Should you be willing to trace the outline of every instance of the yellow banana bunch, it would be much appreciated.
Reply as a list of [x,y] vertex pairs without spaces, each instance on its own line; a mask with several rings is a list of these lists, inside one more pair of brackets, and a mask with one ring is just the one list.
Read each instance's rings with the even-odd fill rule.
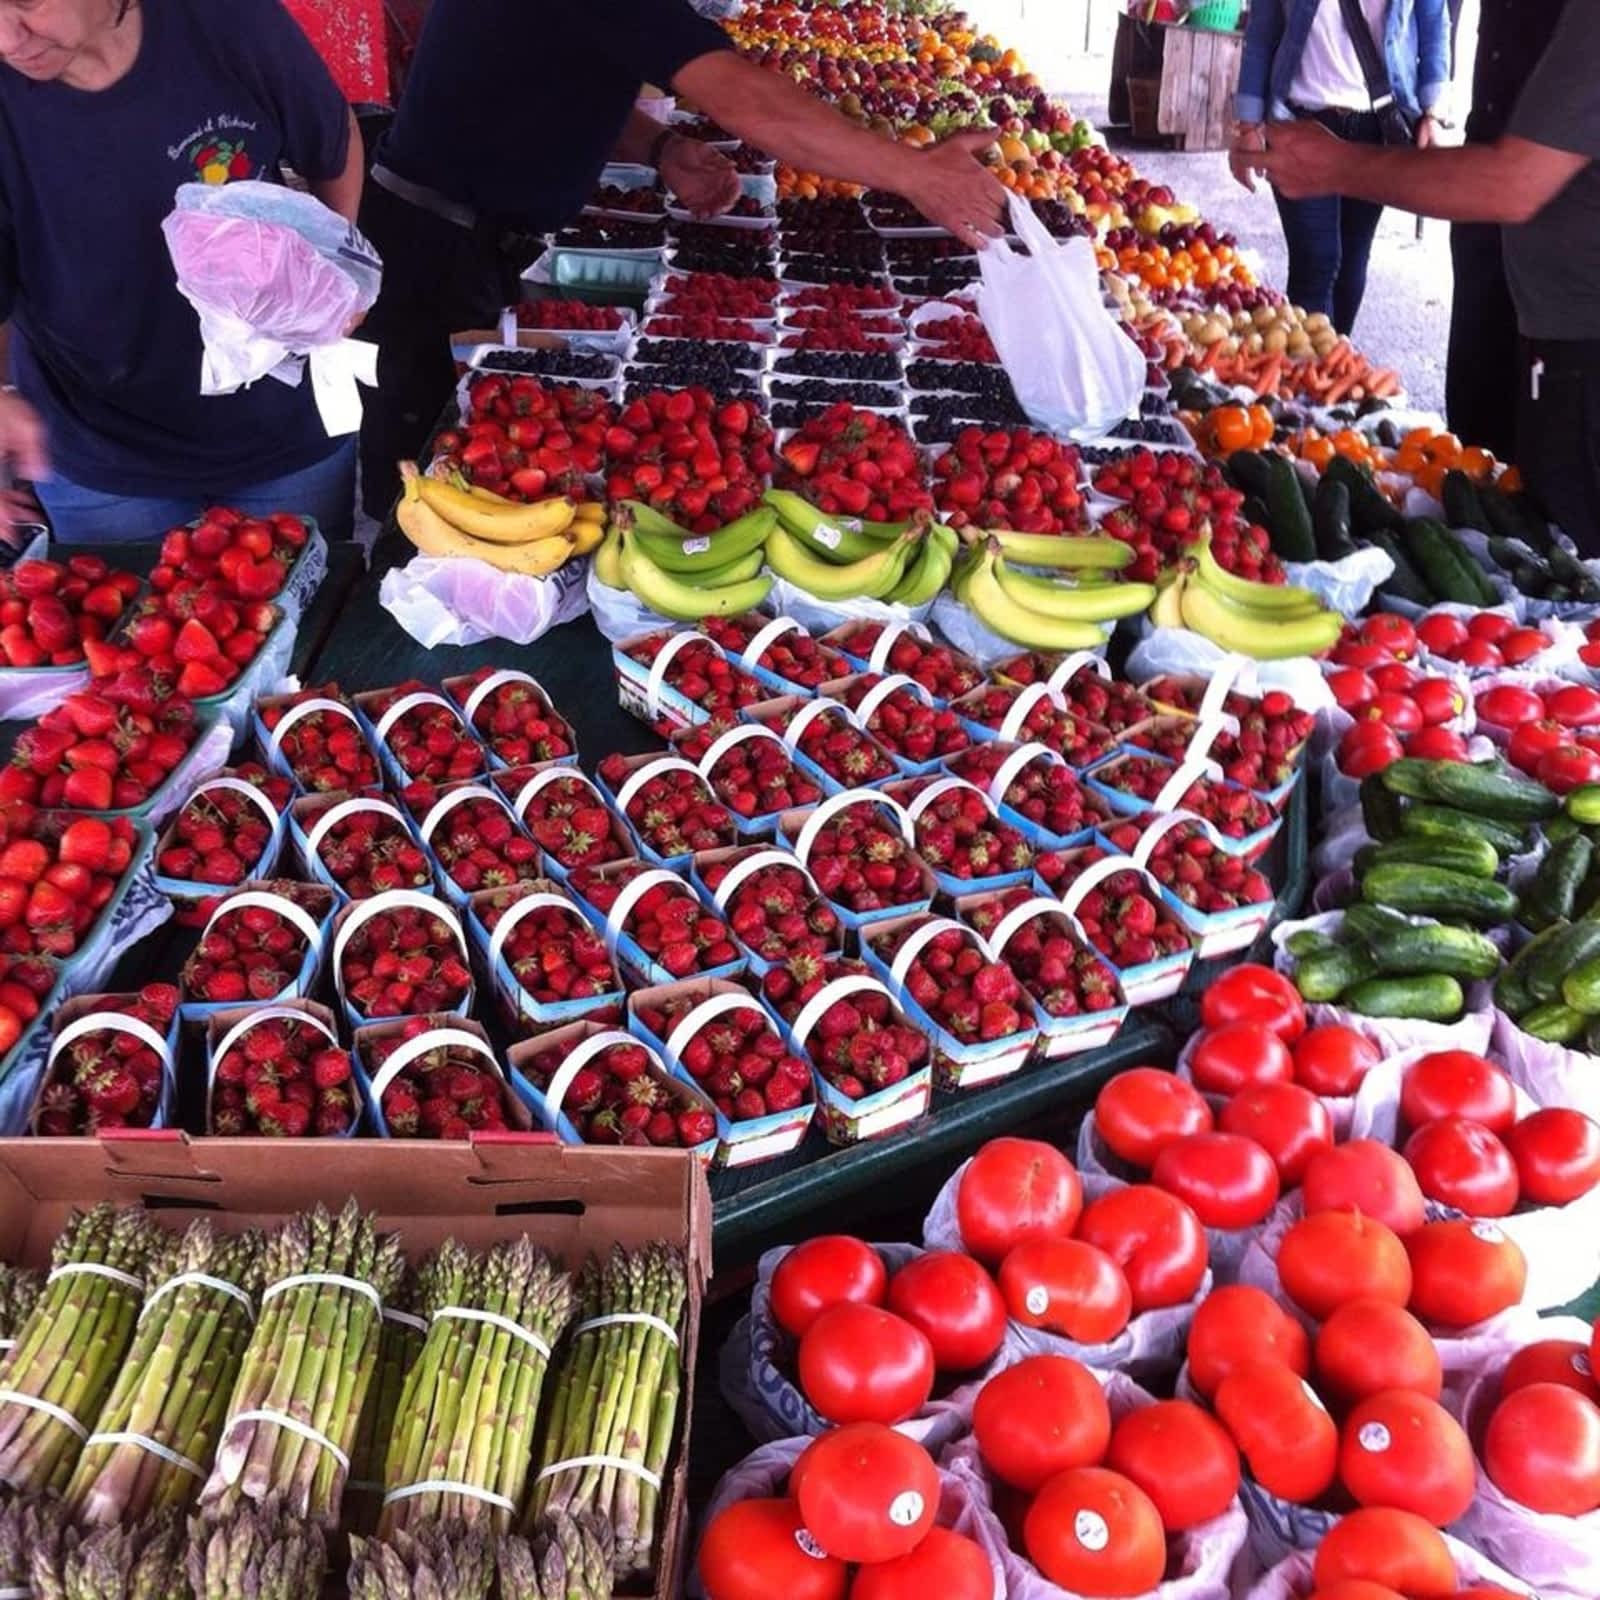
[[[1095,648],[1105,642],[1105,630],[1092,617],[1063,615],[1058,601],[1055,612],[1041,611],[1018,596],[1040,599],[1043,593],[1023,587],[1020,574],[1007,573],[1005,583],[1001,579],[1002,560],[999,541],[991,539],[971,549],[954,591],[988,630],[1026,648],[1042,651],[1069,651]],[[1104,588],[1081,591],[1084,597],[1104,595]],[[1017,594],[1006,586],[1016,581]],[[1062,588],[1059,593],[1064,597],[1072,592]]]
[[1223,570],[1213,557],[1208,544],[1200,544],[1194,568],[1177,573],[1161,587],[1149,612],[1151,620],[1158,627],[1182,627],[1199,634],[1225,650],[1264,661],[1321,654],[1336,644],[1344,621],[1339,614],[1325,608],[1310,590],[1288,586],[1260,584]]
[[517,545],[504,545],[476,539],[446,521],[420,493],[416,477],[409,480],[395,515],[401,531],[420,552],[429,556],[478,560],[505,571],[533,577],[544,577],[557,570],[573,554],[574,546],[563,534]]
[[479,489],[443,479],[420,476],[412,464],[402,464],[402,473],[408,485],[415,480],[421,499],[442,519],[462,533],[481,541],[510,546],[527,544],[566,533],[576,517],[577,508],[562,496],[527,504],[515,503]]

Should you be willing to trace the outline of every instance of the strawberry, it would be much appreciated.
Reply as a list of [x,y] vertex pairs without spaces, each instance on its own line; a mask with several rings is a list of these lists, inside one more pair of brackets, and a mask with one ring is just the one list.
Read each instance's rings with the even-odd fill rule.
[[[1118,742],[1110,732],[1069,711],[1059,695],[1052,693],[1051,697],[1034,699],[1009,735],[1018,742],[1039,743],[1058,754],[1073,767],[1082,768],[1105,756]],[[959,700],[956,709],[967,720],[998,732],[1006,725],[1019,698],[1024,694],[1037,695],[1035,691],[993,685],[976,690]]]
[[212,1133],[238,1135],[258,1134],[271,1137],[341,1136],[351,1131],[360,1111],[351,1084],[350,1057],[309,1017],[258,1020],[235,1039],[224,1056],[216,1061],[211,1109]]
[[[458,802],[439,819],[427,843],[452,882],[465,893],[531,880],[539,876],[539,847],[518,822],[508,803],[489,794]],[[441,792],[425,782],[409,785],[401,797],[418,824],[426,820]]]
[[[1157,707],[1145,693],[1129,684],[1113,679],[1102,679],[1097,673],[1085,670],[1074,673],[1061,687],[1060,692],[1068,709],[1112,732],[1119,734],[1157,714]],[[996,677],[1021,686],[1047,681],[1065,658],[1061,656],[1029,651],[1010,658],[994,668]]]
[[861,960],[834,955],[819,957],[810,953],[791,957],[769,969],[762,977],[762,996],[786,1022],[793,1023],[806,1003],[827,983],[844,976],[869,975],[869,970]]
[[[316,850],[316,863],[321,872],[351,899],[364,899],[386,890],[398,888],[427,888],[433,880],[426,852],[418,845],[404,822],[382,810],[364,809],[341,818],[323,833]],[[302,829],[314,828],[319,817],[345,798],[337,795],[302,802],[294,809]]]
[[[236,1003],[247,998],[266,1002],[286,993],[298,977],[307,953],[307,942],[301,929],[268,906],[232,907],[226,897],[216,904],[201,938],[182,969],[180,981],[185,998],[212,1003]],[[330,915],[335,900],[331,891],[322,886],[273,879],[258,886],[263,890],[295,903],[318,925]]]
[[[171,1069],[158,1052],[139,1037],[109,1024],[78,1036],[57,1054],[34,1106],[33,1132],[55,1136],[90,1133],[106,1127],[149,1127],[155,1116]],[[96,996],[86,1009],[135,1017],[165,1037],[178,1008],[178,990],[171,985],[153,984],[136,994]]]
[[933,466],[935,504],[953,528],[1006,529],[1032,534],[1069,535],[1088,530],[1089,520],[1076,449],[1024,427],[987,431],[971,425],[958,431],[950,449],[936,459]]
[[[749,1005],[714,1018],[695,1033],[681,1054],[680,1063],[730,1122],[748,1121],[803,1104],[810,1100],[808,1067],[800,1057],[787,1050],[765,1011],[753,999]],[[639,1011],[639,1022],[660,1037],[673,1026],[666,1016],[647,1007]],[[774,1090],[779,1104],[773,1104]]]
[[[502,764],[509,767],[563,759],[576,753],[576,738],[569,724],[555,711],[544,691],[530,679],[518,678],[500,684],[478,703],[472,714],[472,730]],[[462,679],[446,681],[445,690],[463,709],[478,686],[498,669],[484,667]]]
[[436,452],[474,485],[509,498],[534,501],[563,493],[582,499],[588,476],[602,470],[604,436],[614,417],[614,406],[598,391],[546,385],[528,374],[484,373],[473,380],[469,390],[467,419],[462,429],[445,431],[435,442]]
[[[518,920],[503,947],[503,955],[518,987],[538,1004],[548,1005],[616,996],[623,987],[602,939],[576,908],[541,906]],[[505,914],[521,898],[517,890],[502,890],[475,898],[472,909],[486,930],[492,933]]]
[[[715,1137],[715,1120],[692,1090],[669,1075],[644,1045],[617,1043],[593,1055],[573,1083],[561,1107],[585,1143],[638,1146],[656,1144],[676,1148],[693,1148]],[[547,1090],[576,1039],[567,1045],[546,1046],[521,1059],[522,1070],[539,1090]],[[684,1133],[694,1136],[692,1145],[685,1142]]]
[[[1114,874],[1093,887],[1078,904],[1075,915],[1088,941],[1117,968],[1125,970],[1188,950],[1190,941],[1183,927],[1164,907],[1157,892],[1143,876],[1132,870]],[[1107,852],[1096,845],[1069,852],[1048,852],[1040,857],[1035,870],[1055,895],[1060,896],[1086,868],[1104,858]]]
[[79,557],[65,565],[52,561],[24,560],[0,576],[0,666],[19,668],[72,665],[89,660],[90,646],[99,647],[140,583],[129,572],[113,572],[102,560]]
[[448,923],[413,906],[399,906],[367,916],[349,935],[341,953],[338,976],[342,993],[351,1007],[367,1021],[413,1015],[453,1011],[463,1004],[472,986],[466,953]]
[[[1173,897],[1201,914],[1212,915],[1243,905],[1267,905],[1275,898],[1269,880],[1241,856],[1222,851],[1203,829],[1188,825],[1172,828],[1158,840],[1148,863],[1153,876]],[[1119,850],[1131,850],[1154,817],[1146,816],[1116,823],[1107,836]]]
[[[666,860],[733,844],[736,833],[730,813],[717,801],[705,779],[679,767],[650,774],[628,799],[625,816],[644,850]],[[603,760],[598,769],[599,776],[617,794],[629,780],[633,771],[627,758],[614,753]]]
[[[615,836],[621,831],[598,791],[580,772],[573,771],[548,782],[524,805],[522,821],[547,859],[563,872],[582,866],[597,866],[629,856],[632,849]],[[535,774],[533,769],[513,769],[493,774],[492,784],[509,797],[517,796]]]
[[[407,1063],[383,1090],[382,1108],[391,1136],[405,1138],[466,1139],[476,1132],[498,1131],[512,1125],[510,1093],[503,1078],[486,1055],[455,1042],[436,1045]],[[369,1078],[377,1078],[388,1058],[403,1045],[427,1032],[463,1026],[459,1017],[437,1013],[410,1017],[400,1023],[363,1030],[355,1045]]]
[[[994,1042],[1024,1031],[1030,1026],[1028,1007],[1020,984],[1008,963],[992,961],[969,930],[949,926],[928,939],[911,960],[904,979],[904,994],[960,1045]],[[886,932],[867,936],[873,950],[886,963],[892,962],[899,949],[926,919],[915,919]]]
[[[1112,814],[1108,803],[1077,779],[1067,764],[1042,752],[1010,779],[1000,802],[1055,839],[1075,838],[1108,821]],[[992,742],[979,744],[953,757],[946,765],[950,774],[964,779],[988,794],[1001,768],[1017,746],[1008,743]]]
[[865,798],[837,813],[816,833],[806,865],[819,891],[835,905],[859,914],[912,905],[927,898],[924,870],[912,847],[876,804]]
[[[899,425],[882,415],[839,403],[810,419],[781,451],[774,480],[777,486],[796,490],[827,515],[842,514],[878,523],[902,522],[933,508],[915,445]],[[791,336],[802,343],[815,337],[811,332]]]
[[[696,641],[676,651],[664,672],[664,682],[711,718],[732,717],[746,707],[769,697],[769,693],[756,679],[733,664],[722,651],[708,640]],[[659,632],[635,641],[626,648],[630,659],[645,667],[652,666],[657,654],[675,633]],[[664,717],[656,726],[657,732],[666,737],[676,726]]]
[[[706,972],[740,960],[740,955],[729,928],[720,918],[705,911],[686,885],[653,885],[635,901],[624,920],[623,931],[630,935],[647,959],[677,979]],[[601,868],[582,866],[569,877],[569,888],[605,916],[626,884],[648,868],[641,862],[624,862]]]
[[[267,813],[281,814],[293,795],[289,779],[269,774],[259,765],[248,763],[218,775],[249,784],[263,797],[265,809],[234,788],[202,785],[183,806],[157,846],[157,870],[170,879],[232,886],[253,875],[268,849],[274,830]],[[202,900],[180,905],[177,920],[185,925],[203,925],[214,902]]]
[[[845,708],[838,705],[808,719],[799,736],[796,751],[843,788],[867,787],[894,775],[898,769],[886,749],[859,727]],[[785,738],[789,724],[799,708],[786,707],[773,715],[761,718],[761,723]]]
[[[384,739],[388,751],[408,780],[441,784],[463,780],[481,773],[486,765],[483,751],[455,710],[432,699],[409,708],[388,726]],[[403,698],[428,687],[414,679],[360,698],[362,708],[376,725],[387,711]]]
[[1105,462],[1096,471],[1092,483],[1098,494],[1124,503],[1100,521],[1098,531],[1129,543],[1136,551],[1134,562],[1121,570],[1123,579],[1153,582],[1160,570],[1182,559],[1209,529],[1213,552],[1224,565],[1260,581],[1283,583],[1287,578],[1263,530],[1240,522],[1244,494],[1228,485],[1217,462],[1202,463],[1183,452],[1155,452],[1139,448]]
[[[739,882],[723,909],[736,939],[765,961],[780,961],[795,955],[822,955],[839,946],[841,932],[838,918],[797,862],[760,867]],[[715,894],[736,863],[765,848],[758,846],[736,853],[706,867],[702,874],[706,888]]]
[[[755,663],[761,669],[797,688],[815,691],[822,683],[846,676],[851,669],[843,654],[802,631],[790,630],[767,645]],[[700,630],[731,657],[741,657],[756,635],[770,620],[756,612],[734,617],[707,617],[699,625]]]
[[[916,853],[936,872],[971,882],[1029,870],[1033,865],[1033,849],[1017,829],[999,819],[985,792],[972,786],[944,791],[915,814]],[[943,779],[929,777],[890,787],[889,794],[909,806],[922,791]]]
[[[912,765],[923,765],[958,753],[973,742],[955,710],[934,707],[925,696],[906,684],[899,684],[878,699],[866,722],[866,731],[894,756]],[[884,680],[880,674],[868,673],[854,677],[839,695],[844,704],[855,710]]]

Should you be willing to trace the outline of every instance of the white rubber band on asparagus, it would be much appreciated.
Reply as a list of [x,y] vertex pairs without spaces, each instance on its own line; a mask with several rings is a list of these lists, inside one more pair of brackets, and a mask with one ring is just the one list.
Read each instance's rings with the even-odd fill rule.
[[903,988],[912,962],[925,945],[940,934],[953,930],[961,934],[964,942],[972,942],[986,958],[992,960],[987,943],[976,931],[949,918],[935,917],[913,930],[894,955],[890,969],[890,976],[896,986]]
[[133,1431],[119,1430],[92,1433],[84,1442],[85,1450],[98,1446],[134,1445],[154,1455],[168,1464],[197,1479],[207,1476],[206,1471],[191,1459],[148,1436]]
[[681,890],[686,890],[682,878],[672,872],[659,868],[654,868],[641,873],[622,887],[608,915],[604,935],[609,954],[615,959],[617,946],[627,917],[637,902],[653,887],[660,885],[672,885]]
[[870,671],[882,672],[894,643],[904,634],[908,634],[924,643],[931,642],[931,635],[923,625],[913,622],[894,622],[885,626],[867,659]]
[[739,658],[740,664],[749,669],[758,665],[761,657],[776,640],[789,632],[804,631],[801,624],[797,619],[787,616],[778,616],[765,623],[751,639]]
[[745,879],[766,867],[785,868],[798,872],[807,882],[807,887],[816,892],[808,874],[789,851],[776,848],[761,848],[735,862],[713,894],[714,905],[719,912],[725,913],[733,894]]
[[1041,743],[1031,742],[1019,746],[1005,757],[991,778],[988,790],[990,797],[998,803],[1004,803],[1007,790],[1033,762],[1042,758],[1050,765],[1066,766],[1064,756]]
[[209,780],[195,789],[190,797],[191,801],[210,791],[217,790],[227,790],[245,795],[263,812],[271,827],[276,828],[281,819],[279,814],[265,794],[257,787],[245,780],[222,774]]
[[534,911],[543,908],[558,909],[581,922],[582,916],[575,905],[562,895],[549,891],[536,891],[525,895],[506,908],[490,934],[489,961],[492,970],[497,968],[510,935],[521,922]]
[[392,889],[354,903],[342,922],[335,937],[332,954],[335,983],[342,999],[344,992],[342,958],[350,938],[363,923],[396,907],[408,907],[437,918],[447,926],[456,941],[457,951],[464,965],[468,958],[468,948],[464,932],[453,910],[432,894],[418,889]]
[[145,1281],[137,1276],[100,1263],[90,1262],[69,1262],[52,1268],[47,1277],[46,1284],[52,1283],[62,1277],[75,1274],[85,1274],[104,1278],[115,1283],[135,1290],[142,1295],[146,1289]]
[[908,690],[926,705],[931,705],[933,697],[930,692],[914,679],[904,674],[893,674],[883,678],[866,692],[854,708],[855,716],[859,725],[866,729],[872,716],[889,696],[900,689]]
[[8,1403],[15,1404],[40,1412],[63,1425],[82,1442],[89,1438],[89,1430],[68,1410],[52,1402],[14,1389],[0,1389],[0,1404]]
[[431,845],[432,834],[439,823],[451,810],[471,799],[488,799],[498,808],[510,810],[504,796],[484,783],[472,782],[441,796],[428,811],[419,826],[420,838],[425,845]]
[[256,907],[270,910],[294,926],[306,940],[312,953],[321,955],[321,929],[313,918],[299,905],[285,896],[268,891],[249,890],[231,895],[217,906],[206,926],[201,939],[208,935],[221,917],[234,911]]
[[664,1051],[669,1061],[677,1061],[701,1028],[718,1016],[741,1010],[754,1012],[762,1019],[764,1031],[771,1031],[766,1012],[750,993],[741,990],[737,993],[727,991],[711,995],[693,1007],[677,1023],[664,1041]]
[[[401,1310],[385,1307],[381,1313],[384,1320],[408,1329],[425,1336],[428,1329],[428,1322],[423,1317]],[[381,1488],[381,1484],[372,1484],[372,1488]]]
[[1066,702],[1060,690],[1047,683],[1036,683],[1020,689],[998,728],[998,739],[1002,742],[1011,742],[1017,738],[1029,713],[1042,701],[1047,701],[1057,710],[1066,711]]
[[620,789],[616,791],[616,807],[626,817],[629,804],[638,792],[653,776],[670,771],[687,771],[700,781],[704,780],[697,767],[682,757],[663,756],[646,763],[633,771]]
[[374,730],[380,740],[386,744],[389,731],[399,719],[409,711],[425,705],[439,706],[449,712],[453,719],[460,721],[461,715],[460,709],[442,695],[433,690],[417,690],[401,696],[380,717],[374,724]]
[[494,1312],[464,1306],[448,1305],[433,1313],[430,1322],[451,1319],[480,1323],[504,1332],[526,1344],[547,1360],[552,1356],[551,1347],[542,1337],[512,1320]]
[[718,761],[741,742],[753,739],[767,738],[783,747],[783,740],[774,730],[758,723],[744,723],[729,729],[713,741],[701,758],[697,769],[708,781]]
[[661,710],[660,697],[667,669],[674,657],[691,641],[709,644],[708,636],[690,630],[671,634],[658,648],[650,668],[645,687],[647,709],[652,717],[658,716]]
[[241,1412],[231,1417],[225,1425],[219,1443],[230,1435],[235,1428],[247,1422],[265,1421],[296,1434],[330,1453],[347,1474],[350,1469],[350,1457],[332,1439],[314,1428],[285,1413],[267,1407]]
[[17,1587],[13,1586],[0,1588],[0,1600],[30,1600],[34,1592],[30,1586]]
[[167,1040],[142,1019],[127,1014],[108,1011],[98,1011],[82,1016],[69,1024],[53,1039],[47,1058],[45,1072],[47,1078],[58,1056],[73,1042],[86,1034],[103,1031],[120,1033],[133,1037],[156,1052],[167,1074],[171,1075],[174,1063]]
[[794,850],[802,865],[809,869],[809,854],[826,823],[851,806],[870,803],[893,816],[906,843],[914,847],[915,839],[914,825],[904,806],[879,790],[858,788],[843,791],[822,801],[810,814],[795,840]]
[[612,1469],[638,1477],[653,1489],[659,1491],[662,1485],[661,1477],[641,1464],[625,1458],[603,1454],[576,1457],[555,1463],[543,1469],[536,1475],[535,1483],[563,1472],[593,1467]]
[[524,785],[512,802],[512,808],[520,821],[525,821],[526,807],[541,790],[559,779],[568,778],[579,782],[593,794],[595,803],[603,808],[605,804],[604,797],[589,778],[570,765],[552,765],[537,773]]
[[380,1291],[369,1282],[342,1274],[322,1272],[310,1272],[290,1275],[265,1287],[260,1295],[263,1306],[271,1298],[296,1288],[318,1285],[326,1285],[347,1290],[370,1299],[375,1309],[382,1313],[382,1303]]
[[431,1479],[386,1492],[382,1504],[387,1505],[426,1493],[459,1494],[510,1512],[516,1511],[516,1503],[505,1496],[462,1481],[442,1479]]
[[494,1051],[482,1038],[463,1027],[446,1026],[430,1030],[405,1041],[394,1050],[371,1081],[370,1096],[373,1103],[381,1106],[382,1096],[394,1079],[415,1058],[435,1048],[457,1046],[477,1053],[487,1060],[495,1077],[504,1085],[504,1075]]
[[269,751],[274,755],[281,755],[281,740],[295,723],[316,712],[329,711],[350,721],[360,732],[360,722],[353,708],[339,701],[324,697],[313,697],[289,708],[269,736]]
[[477,710],[494,691],[508,683],[521,682],[528,684],[541,698],[547,708],[552,706],[549,696],[538,680],[531,675],[518,669],[502,668],[493,672],[473,689],[461,707],[461,715],[471,727]]
[[954,777],[942,777],[930,782],[906,803],[907,813],[914,822],[918,821],[925,810],[938,799],[946,795],[964,790],[976,794],[992,816],[997,809],[995,800],[976,785],[966,779]]
[[[1205,755],[1192,753],[1178,765],[1150,803],[1150,809],[1158,813],[1170,810],[1179,805],[1191,787],[1204,778],[1219,780],[1221,776],[1220,768]],[[1112,787],[1116,786],[1112,775]]]
[[375,812],[392,818],[408,835],[410,830],[399,810],[387,801],[376,797],[358,796],[338,802],[318,818],[306,836],[306,848],[309,855],[317,856],[324,837],[335,824],[347,817],[365,812]]
[[1112,676],[1109,665],[1103,656],[1089,651],[1077,651],[1066,656],[1045,681],[1050,688],[1062,692],[1068,683],[1085,667],[1090,667],[1103,680],[1109,682]]
[[670,1323],[650,1313],[642,1312],[628,1312],[604,1315],[583,1321],[571,1330],[571,1336],[576,1337],[588,1332],[612,1326],[625,1325],[642,1325],[658,1331],[676,1348],[680,1343],[677,1331]]
[[180,1273],[166,1280],[149,1292],[137,1320],[141,1322],[164,1295],[184,1286],[192,1285],[211,1289],[235,1299],[243,1306],[253,1322],[256,1316],[254,1300],[236,1284],[203,1272],[192,1271]]

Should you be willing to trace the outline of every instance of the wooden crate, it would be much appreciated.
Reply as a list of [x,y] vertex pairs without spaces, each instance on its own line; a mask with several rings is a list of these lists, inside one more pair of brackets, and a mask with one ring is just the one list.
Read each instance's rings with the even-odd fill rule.
[[1243,34],[1211,31],[1179,26],[1166,28],[1157,123],[1160,133],[1179,137],[1186,151],[1227,149],[1233,118],[1232,110],[1242,56]]

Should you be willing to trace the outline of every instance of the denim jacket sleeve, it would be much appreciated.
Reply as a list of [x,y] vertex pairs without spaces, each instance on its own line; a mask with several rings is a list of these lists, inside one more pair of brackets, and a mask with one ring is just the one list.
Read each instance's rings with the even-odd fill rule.
[[1420,109],[1427,110],[1435,106],[1448,86],[1451,77],[1449,8],[1446,0],[1416,0],[1416,21],[1418,54],[1417,99]]
[[[1250,7],[1235,102],[1236,117],[1243,122],[1260,122],[1265,120],[1269,97],[1272,64],[1284,31],[1285,19],[1285,0],[1254,0]],[[1424,0],[1442,11],[1445,0]]]

